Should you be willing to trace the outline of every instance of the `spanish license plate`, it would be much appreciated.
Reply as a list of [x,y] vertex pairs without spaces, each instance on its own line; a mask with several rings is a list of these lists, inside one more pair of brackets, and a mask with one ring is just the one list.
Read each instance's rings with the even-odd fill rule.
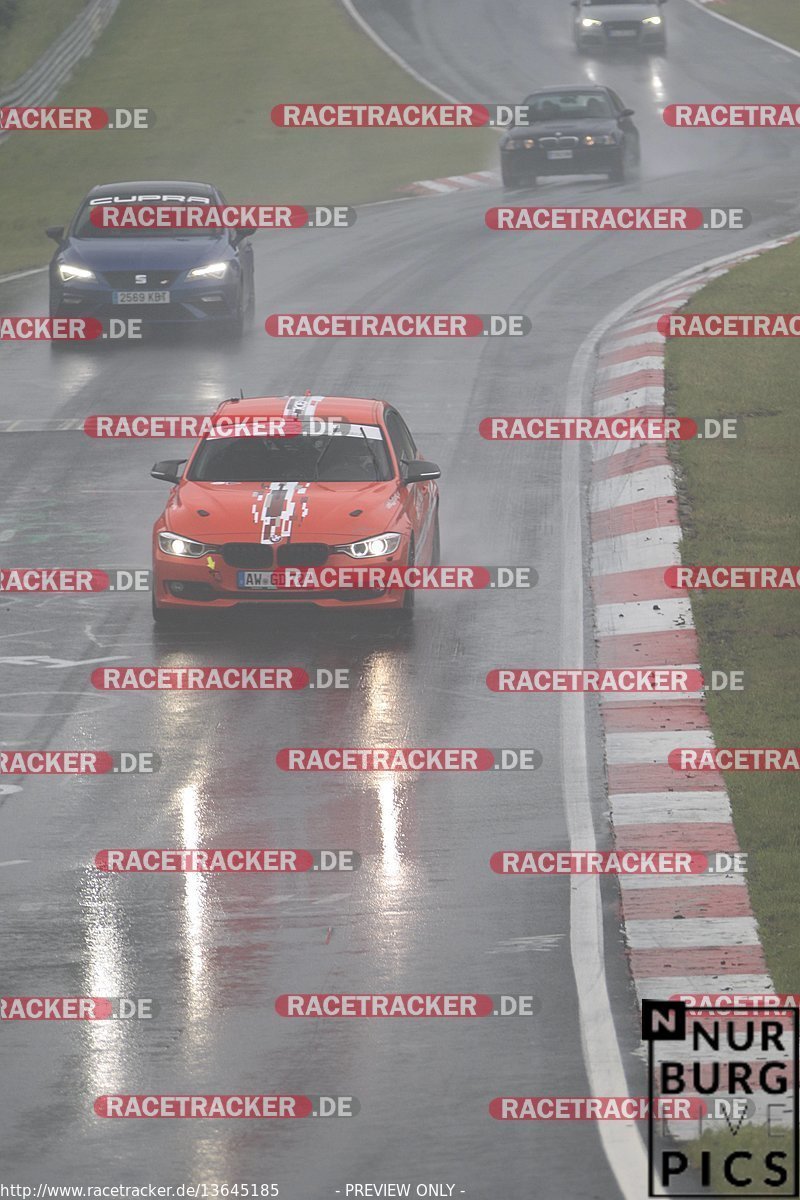
[[608,32],[610,37],[620,38],[629,37],[636,37],[636,30],[609,30]]
[[237,585],[239,589],[254,590],[273,590],[278,586],[273,580],[273,572],[260,570],[239,570],[237,573]]
[[144,290],[142,291],[114,291],[112,297],[113,303],[122,305],[127,304],[137,305],[158,304],[170,304],[170,292],[159,290]]
[[550,160],[569,160],[573,158],[573,150],[549,150],[546,157]]

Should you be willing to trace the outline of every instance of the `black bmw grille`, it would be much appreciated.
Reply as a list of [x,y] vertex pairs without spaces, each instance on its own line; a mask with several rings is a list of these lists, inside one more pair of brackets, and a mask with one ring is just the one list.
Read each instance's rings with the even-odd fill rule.
[[273,546],[256,543],[228,543],[222,546],[222,556],[227,565],[244,569],[262,569],[270,568],[273,564]]
[[280,566],[314,567],[322,565],[326,562],[329,554],[329,548],[326,544],[318,543],[291,543],[279,547],[277,553],[277,561]]

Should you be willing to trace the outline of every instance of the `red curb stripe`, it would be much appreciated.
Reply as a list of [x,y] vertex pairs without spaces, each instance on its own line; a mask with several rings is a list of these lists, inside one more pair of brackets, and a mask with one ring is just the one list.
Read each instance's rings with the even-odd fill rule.
[[[612,478],[655,467],[670,465],[665,442],[647,442],[596,460],[593,465],[592,471],[593,479],[598,480]],[[636,411],[636,417],[643,415]]]
[[673,792],[694,791],[725,792],[725,782],[722,774],[716,771],[675,771],[666,763],[608,763],[608,779],[609,791],[614,794],[626,794],[652,792]]
[[628,666],[680,666],[699,662],[699,647],[695,629],[681,629],[664,633],[635,634],[602,636],[598,640],[598,663],[601,668],[612,668]]
[[623,887],[622,892],[623,911],[626,919],[686,919],[752,916],[747,887],[739,885],[638,889]]
[[621,732],[640,732],[659,729],[663,730],[692,731],[710,728],[704,703],[699,700],[684,700],[672,701],[663,696],[645,703],[629,704],[622,702],[601,703],[602,718],[606,731]]
[[642,342],[635,345],[608,352],[601,352],[599,360],[599,366],[601,370],[606,366],[632,361],[644,357],[664,357],[664,342]]
[[735,852],[740,850],[733,825],[729,822],[701,823],[673,822],[620,825],[615,825],[615,841],[618,849],[675,850],[701,853],[718,851]]
[[613,342],[627,338],[644,334],[658,332],[658,317],[677,310],[665,309],[651,318],[646,318],[640,314],[636,314],[630,323],[627,323],[608,335],[606,340]]
[[[661,528],[679,525],[677,498],[672,497],[655,497],[592,512],[590,522],[593,541]],[[665,566],[595,576],[596,579],[652,576],[655,585],[656,572],[661,579],[661,588],[648,593],[654,596],[675,596],[675,589],[668,588],[663,581]]]
[[664,580],[664,566],[643,566],[641,571],[614,571],[608,575],[594,575],[591,579],[591,588],[595,596],[595,604],[625,604],[633,600],[659,600],[674,599],[676,589],[668,587]]
[[648,387],[664,388],[664,372],[662,367],[661,369],[647,369],[620,376],[608,381],[595,383],[594,399],[607,399],[624,395],[633,390]]
[[638,978],[672,977],[698,975],[766,974],[766,966],[762,948],[758,943],[740,946],[720,946],[647,949],[629,949],[632,973]]

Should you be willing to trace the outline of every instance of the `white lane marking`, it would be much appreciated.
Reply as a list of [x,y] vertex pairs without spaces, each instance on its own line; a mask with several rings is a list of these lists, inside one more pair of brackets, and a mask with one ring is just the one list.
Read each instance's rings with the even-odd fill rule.
[[31,860],[8,860],[0,862],[0,867],[4,867],[18,865],[28,864]]
[[27,666],[43,666],[49,669],[61,669],[74,667],[80,665],[89,665],[106,662],[112,662],[120,658],[129,658],[125,655],[110,656],[78,660],[57,659],[47,655],[28,655],[26,656],[12,656],[0,657],[0,665]]
[[31,276],[42,273],[47,271],[49,267],[45,266],[44,267],[36,268],[0,276],[0,284]]
[[627,943],[634,949],[663,949],[667,953],[674,948],[687,948],[707,946],[730,946],[759,944],[757,926],[754,917],[706,917],[681,919],[659,919],[655,920],[630,918],[626,920]]
[[61,432],[82,432],[84,419],[41,419],[37,420],[25,418],[0,421],[0,433]]
[[339,0],[350,17],[373,42],[385,54],[419,83],[449,102],[458,103],[457,98],[444,91],[418,72],[383,40],[361,15],[352,0]]
[[688,598],[637,601],[596,606],[596,625],[599,636],[611,636],[620,634],[668,632],[678,628],[685,628],[693,626],[691,604]]
[[593,543],[592,563],[594,577],[661,566],[680,564],[679,544],[683,536],[680,527],[675,525],[598,540]]
[[0,796],[13,794],[22,791],[22,785],[4,784],[0,783]]
[[[572,876],[570,882],[570,951],[576,987],[582,1047],[591,1095],[627,1095],[628,1087],[608,992],[599,877],[595,876]],[[584,611],[586,588],[583,565],[581,459],[580,442],[562,442],[561,499],[562,547],[562,651],[581,668],[586,661]],[[570,845],[573,850],[595,850],[596,840],[589,785],[585,698],[577,692],[561,696],[561,772]],[[598,1122],[600,1142],[624,1200],[639,1200],[649,1171],[642,1135],[634,1122]],[[597,343],[619,314],[615,312],[596,326],[579,348],[572,365],[567,388],[568,406],[582,412],[591,401],[590,388]],[[657,1195],[665,1194],[656,1183]]]
[[800,51],[795,49],[768,36],[735,21],[707,8],[696,0],[687,0],[691,5],[711,17],[721,21],[742,33],[767,43],[789,55],[800,58]]
[[675,491],[675,480],[672,468],[668,464],[629,472],[593,482],[590,489],[590,508],[593,513],[647,500],[673,496]]
[[[668,756],[671,751],[682,746],[713,748],[714,742],[709,730],[680,731],[652,729],[644,732],[610,732],[606,734],[607,759],[609,763],[622,763],[650,765],[660,763],[666,765]],[[698,773],[698,790],[705,790],[702,785],[703,773]]]
[[731,821],[731,807],[725,791],[711,792],[664,792],[637,794],[615,794],[611,797],[615,828],[627,825],[653,825],[694,823],[725,823]]

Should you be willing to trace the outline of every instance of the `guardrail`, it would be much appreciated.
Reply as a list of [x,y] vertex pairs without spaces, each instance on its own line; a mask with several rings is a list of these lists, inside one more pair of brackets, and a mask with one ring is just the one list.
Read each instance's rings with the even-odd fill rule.
[[[41,57],[0,96],[0,106],[34,106],[46,104],[53,100],[80,60],[88,55],[120,4],[120,0],[90,0],[86,6]],[[0,143],[12,135],[0,133]]]

